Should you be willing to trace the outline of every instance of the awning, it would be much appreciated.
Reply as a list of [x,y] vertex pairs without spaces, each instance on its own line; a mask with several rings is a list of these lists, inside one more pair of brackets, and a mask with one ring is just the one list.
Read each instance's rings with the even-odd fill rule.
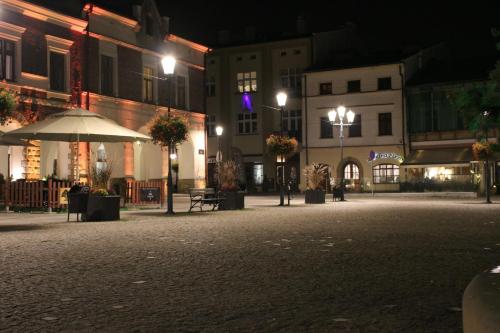
[[406,157],[404,161],[401,165],[403,166],[418,165],[448,165],[452,164],[456,165],[464,164],[462,165],[467,165],[474,160],[471,148],[445,148],[441,149],[428,149],[414,150]]

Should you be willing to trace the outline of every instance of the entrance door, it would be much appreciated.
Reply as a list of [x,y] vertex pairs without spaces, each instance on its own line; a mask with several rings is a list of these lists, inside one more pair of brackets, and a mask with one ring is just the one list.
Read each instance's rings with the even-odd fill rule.
[[361,188],[360,183],[360,173],[358,165],[352,162],[350,162],[345,165],[344,170],[344,178],[345,186],[347,190],[359,192]]

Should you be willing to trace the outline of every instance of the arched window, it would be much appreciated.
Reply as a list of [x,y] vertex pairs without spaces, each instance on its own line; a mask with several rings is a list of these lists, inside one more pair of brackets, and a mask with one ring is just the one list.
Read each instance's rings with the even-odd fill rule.
[[352,163],[348,163],[344,168],[344,179],[349,180],[358,180],[360,177],[359,168],[356,164]]
[[399,166],[392,164],[381,164],[373,167],[373,182],[376,184],[391,184],[399,182]]

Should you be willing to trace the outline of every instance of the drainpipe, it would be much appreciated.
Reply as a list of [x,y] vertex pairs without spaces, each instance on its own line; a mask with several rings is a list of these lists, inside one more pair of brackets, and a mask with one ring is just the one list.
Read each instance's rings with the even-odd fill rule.
[[205,53],[204,56],[204,60],[203,83],[203,108],[204,120],[204,124],[203,129],[204,127],[205,149],[205,155],[204,153],[205,162],[204,160],[205,166],[205,187],[209,186],[208,185],[208,134],[206,126],[208,116],[207,113],[207,93],[206,89],[207,85],[207,53]]
[[94,4],[90,3],[88,9],[86,13],[87,28],[86,33],[86,43],[85,41],[86,49],[86,54],[85,58],[86,64],[85,73],[86,89],[87,93],[86,100],[86,109],[90,111],[90,86],[89,82],[90,76],[90,71],[89,67],[90,63],[90,14],[92,13]]
[[308,110],[307,89],[307,77],[308,76],[304,75],[304,100],[305,126],[305,131],[304,136],[306,144],[305,147],[305,164],[307,165],[309,164],[309,160],[308,139]]
[[[403,64],[400,63],[399,68],[399,72],[402,86],[401,87],[401,97],[402,119],[402,129],[403,153],[403,157],[407,156],[406,155],[406,130],[405,132],[406,126],[406,119],[405,114],[406,114],[405,93],[406,84],[403,69]],[[411,151],[411,146],[410,149]]]

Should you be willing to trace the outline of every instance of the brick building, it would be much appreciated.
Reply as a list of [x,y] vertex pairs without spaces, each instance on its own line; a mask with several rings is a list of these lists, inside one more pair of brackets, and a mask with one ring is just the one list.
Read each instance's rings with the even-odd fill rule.
[[[185,117],[190,127],[189,140],[177,148],[176,177],[180,189],[205,183],[205,146],[203,84],[205,47],[169,33],[169,19],[160,15],[153,0],[143,0],[141,5],[126,8],[118,14],[101,7],[88,4],[81,8],[81,16],[66,14],[30,2],[17,0],[1,0],[0,34],[2,66],[0,87],[15,91],[18,95],[17,107],[19,118],[1,130],[7,131],[75,106],[86,108],[110,118],[123,126],[145,133],[155,116],[166,112],[169,99],[165,77],[159,61],[166,53],[177,57],[177,65],[171,88],[172,113]],[[113,178],[133,178],[139,180],[159,179],[166,176],[168,165],[167,153],[152,144],[123,143],[81,143],[80,171],[85,178],[90,166],[103,157],[113,165]],[[75,167],[72,151],[76,149],[75,144],[60,142],[33,142],[34,147],[0,147],[0,155],[11,154],[11,175],[15,178],[37,179],[52,175],[64,178],[73,178]],[[0,173],[6,174],[6,159],[1,158]]]

